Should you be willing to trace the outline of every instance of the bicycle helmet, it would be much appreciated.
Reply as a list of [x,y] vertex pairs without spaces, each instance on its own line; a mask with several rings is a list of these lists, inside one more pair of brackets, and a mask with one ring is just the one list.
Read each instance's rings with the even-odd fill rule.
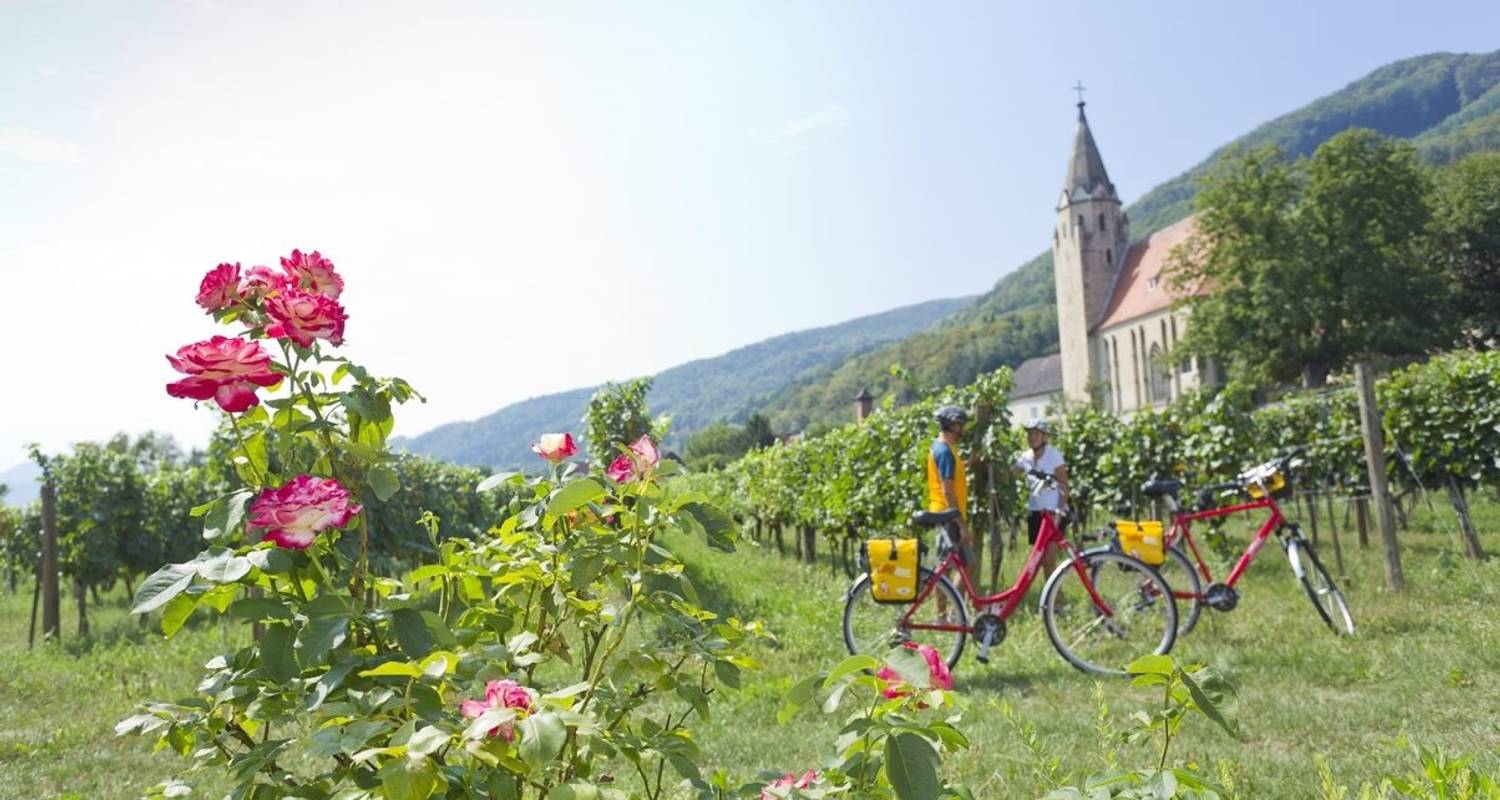
[[1039,418],[1026,423],[1023,428],[1028,431],[1033,430],[1039,431],[1050,436],[1053,433],[1049,423],[1044,419]]
[[936,411],[934,417],[942,430],[946,430],[954,424],[967,423],[968,419],[968,415],[965,410],[957,406],[949,405],[941,408]]

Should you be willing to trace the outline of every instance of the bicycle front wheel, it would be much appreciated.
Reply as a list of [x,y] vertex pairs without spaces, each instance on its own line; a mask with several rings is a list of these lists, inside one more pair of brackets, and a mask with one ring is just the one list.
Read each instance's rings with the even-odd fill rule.
[[1041,596],[1041,615],[1050,640],[1065,660],[1082,671],[1103,675],[1127,675],[1126,666],[1141,655],[1168,653],[1176,638],[1179,614],[1168,583],[1157,571],[1137,559],[1113,551],[1094,551],[1080,555],[1082,569],[1074,558],[1059,566],[1048,579]]
[[1322,620],[1336,633],[1354,634],[1355,625],[1344,597],[1326,569],[1317,557],[1311,543],[1299,537],[1287,542],[1287,553],[1293,569]]
[[[969,626],[968,615],[958,592],[946,576],[939,577],[933,591],[913,610],[911,604],[888,604],[875,602],[871,593],[869,574],[862,574],[849,589],[843,616],[843,633],[846,647],[851,654],[867,654],[878,658],[891,648],[910,642],[931,646],[944,656],[949,669],[955,667],[963,651]],[[918,592],[933,579],[933,571],[923,566],[919,571]],[[910,608],[913,612],[903,624],[902,618]],[[953,630],[942,630],[926,627],[941,625]]]

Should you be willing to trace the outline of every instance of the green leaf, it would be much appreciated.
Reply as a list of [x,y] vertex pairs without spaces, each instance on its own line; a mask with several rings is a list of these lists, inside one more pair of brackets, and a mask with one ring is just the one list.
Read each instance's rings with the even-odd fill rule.
[[1164,655],[1146,655],[1138,658],[1127,667],[1127,672],[1134,675],[1155,674],[1171,676],[1174,665],[1170,656]]
[[378,499],[382,502],[388,501],[392,497],[401,489],[401,484],[395,471],[383,465],[376,465],[369,468],[366,473],[366,479]]
[[244,519],[250,499],[254,496],[253,490],[245,489],[224,496],[212,502],[204,515],[203,538],[209,541],[216,541],[227,538],[240,527]]
[[395,661],[388,661],[370,669],[361,671],[359,675],[363,677],[384,677],[388,676],[417,677],[423,673],[421,667],[415,663]]
[[897,731],[886,740],[884,770],[899,800],[930,800],[938,796],[941,787],[938,775],[938,756],[929,741],[909,731]]
[[726,552],[735,552],[734,540],[737,533],[737,528],[732,517],[726,512],[716,506],[703,503],[690,503],[683,508],[703,527],[709,547]]
[[289,573],[294,565],[290,556],[279,547],[272,547],[252,550],[245,555],[246,559],[255,567],[268,574],[282,574]]
[[546,513],[548,517],[555,518],[582,507],[605,496],[605,487],[593,478],[583,478],[566,483],[549,501]]
[[386,797],[390,800],[425,800],[433,795],[438,789],[440,778],[437,765],[430,759],[425,757],[397,757],[389,760],[380,768],[379,777]]
[[802,708],[809,704],[815,696],[816,688],[820,682],[824,680],[824,675],[818,674],[804,679],[798,683],[790,690],[777,714],[777,722],[783,725]]
[[409,658],[418,659],[424,657],[433,649],[434,641],[420,612],[414,609],[398,609],[391,612],[393,628],[400,648]]
[[1222,713],[1218,705],[1209,695],[1200,684],[1184,671],[1180,676],[1199,711],[1217,724],[1230,735],[1237,740],[1243,740],[1235,722]]
[[829,674],[824,684],[825,688],[840,679],[855,672],[866,671],[874,671],[880,666],[880,662],[868,655],[861,654],[848,656],[836,666]]
[[233,551],[226,549],[205,552],[206,557],[196,565],[198,574],[206,580],[219,584],[232,583],[248,574],[252,566],[247,558],[234,555]]
[[300,673],[294,653],[294,634],[290,626],[283,624],[270,624],[258,644],[261,657],[261,666],[266,675],[276,681],[285,682],[297,677]]
[[510,482],[519,483],[525,479],[523,473],[511,471],[513,472],[503,472],[492,475],[480,482],[476,488],[476,493],[481,493],[489,491],[504,483]]
[[136,593],[131,614],[145,614],[160,607],[187,589],[196,573],[195,564],[172,564],[162,567],[145,580]]
[[291,610],[280,600],[272,598],[245,598],[234,601],[229,607],[228,612],[231,616],[248,621],[258,621],[268,619],[290,620],[293,616]]
[[175,634],[191,616],[198,604],[198,598],[188,594],[179,594],[171,599],[166,605],[163,612],[161,626],[164,635],[169,638]]
[[529,766],[539,769],[551,762],[562,748],[566,735],[566,729],[560,718],[552,712],[545,712],[527,717],[519,723],[520,737],[519,751],[522,758]]
[[299,635],[298,645],[300,657],[303,663],[314,664],[322,662],[330,650],[343,642],[347,634],[348,619],[344,617],[311,617]]
[[931,682],[929,666],[924,656],[915,649],[904,647],[896,647],[887,652],[884,659],[885,663],[898,673],[904,682],[910,686],[920,688],[930,688]]
[[425,756],[430,755],[449,742],[451,735],[435,726],[429,726],[417,731],[407,742],[408,753],[413,753]]

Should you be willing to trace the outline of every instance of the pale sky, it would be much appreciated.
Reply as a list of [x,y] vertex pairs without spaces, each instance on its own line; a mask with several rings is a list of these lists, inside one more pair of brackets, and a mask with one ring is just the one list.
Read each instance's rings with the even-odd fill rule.
[[1188,167],[1231,138],[1399,58],[1434,51],[1487,51],[1500,47],[1500,3],[1486,2],[1151,3],[629,2],[614,3],[0,2],[0,470],[22,460],[27,440],[56,450],[73,441],[157,428],[199,445],[215,417],[163,392],[173,375],[162,354],[220,332],[192,303],[201,274],[221,260],[268,265],[293,248],[318,249],[334,260],[347,283],[347,354],[378,373],[406,376],[431,402],[399,411],[397,432],[408,435],[542,393],[644,374],[775,335],[938,297],[977,293],[1046,245],[1074,122],[1072,83],[1084,80],[1096,136],[1113,179],[1128,200]]

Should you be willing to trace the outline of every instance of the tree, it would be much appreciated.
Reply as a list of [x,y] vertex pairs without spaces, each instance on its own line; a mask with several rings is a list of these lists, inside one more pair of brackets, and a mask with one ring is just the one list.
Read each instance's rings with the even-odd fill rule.
[[1198,197],[1198,234],[1172,258],[1170,279],[1193,314],[1183,345],[1188,353],[1215,356],[1227,362],[1233,376],[1257,383],[1287,382],[1300,376],[1309,387],[1322,385],[1330,371],[1342,369],[1357,357],[1414,355],[1443,340],[1443,283],[1423,263],[1421,246],[1429,217],[1426,195],[1427,177],[1411,145],[1356,128],[1334,136],[1305,161],[1293,164],[1273,145],[1231,157],[1207,179]]
[[1429,243],[1429,259],[1434,266],[1441,270],[1454,290],[1453,305],[1459,324],[1459,339],[1465,344],[1493,347],[1500,338],[1500,152],[1471,155],[1438,173],[1433,194],[1433,213]]
[[716,422],[689,437],[686,447],[686,455],[689,465],[697,469],[716,469],[736,460],[750,449],[746,429],[723,422]]
[[756,449],[769,446],[777,441],[769,420],[765,415],[757,412],[750,415],[745,422],[744,428],[748,449]]
[[586,426],[586,442],[591,458],[601,465],[609,463],[620,450],[643,435],[652,435],[658,442],[665,435],[666,420],[653,421],[646,404],[646,397],[654,383],[652,377],[643,377],[618,384],[610,381],[590,398],[583,421]]

